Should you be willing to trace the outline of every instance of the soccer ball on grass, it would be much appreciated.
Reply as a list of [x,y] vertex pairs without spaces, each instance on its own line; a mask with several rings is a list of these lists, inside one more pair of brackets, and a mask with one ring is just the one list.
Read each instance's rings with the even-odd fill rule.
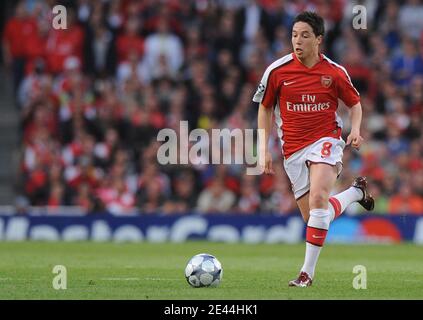
[[189,260],[185,269],[185,276],[188,283],[193,287],[206,287],[211,286],[215,287],[221,282],[223,274],[223,270],[220,262],[213,255],[202,253],[194,256]]

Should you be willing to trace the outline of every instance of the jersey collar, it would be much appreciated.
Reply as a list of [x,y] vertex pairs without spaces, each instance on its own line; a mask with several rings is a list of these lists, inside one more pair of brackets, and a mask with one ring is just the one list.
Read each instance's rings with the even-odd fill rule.
[[310,68],[306,66],[299,60],[294,52],[292,52],[293,59],[300,65],[306,69],[308,70],[312,70],[313,69],[320,64],[323,60],[323,54],[321,53],[319,53],[319,61],[311,67]]

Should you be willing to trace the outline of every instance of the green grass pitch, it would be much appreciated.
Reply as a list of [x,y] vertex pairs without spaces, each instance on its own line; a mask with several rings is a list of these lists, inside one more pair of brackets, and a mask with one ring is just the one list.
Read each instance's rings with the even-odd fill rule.
[[[288,288],[287,282],[295,276],[303,262],[304,244],[292,245],[279,244],[267,245],[228,244],[204,242],[190,242],[179,244],[168,243],[162,244],[141,243],[137,244],[92,243],[0,242],[0,299],[151,299],[158,300],[249,299],[423,299],[423,248],[412,244],[392,245],[326,245],[321,254],[313,286],[309,288]],[[213,254],[221,261],[224,271],[222,284],[215,288],[193,288],[189,286],[184,277],[185,264],[192,255],[204,252]],[[67,272],[67,290],[54,290],[52,283],[56,274],[52,273],[54,265],[65,265]],[[354,265],[364,265],[367,270],[367,289],[357,290],[353,288]]]

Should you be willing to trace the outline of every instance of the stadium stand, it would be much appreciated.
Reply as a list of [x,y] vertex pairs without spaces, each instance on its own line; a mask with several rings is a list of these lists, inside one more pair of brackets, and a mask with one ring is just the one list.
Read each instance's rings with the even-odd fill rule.
[[[371,182],[371,191],[376,199],[375,211],[382,214],[423,214],[423,45],[423,4],[419,1],[282,1],[278,0],[236,1],[189,0],[146,1],[18,1],[2,29],[3,65],[11,82],[8,90],[13,92],[15,109],[18,114],[19,145],[18,167],[14,195],[5,191],[2,195],[24,212],[24,206],[47,207],[52,215],[63,207],[78,208],[85,214],[108,212],[116,215],[137,214],[178,214],[195,211],[205,214],[209,212],[286,215],[297,210],[287,178],[282,168],[276,132],[272,138],[276,176],[245,176],[245,168],[237,165],[224,166],[159,165],[156,158],[158,147],[157,134],[163,127],[178,130],[180,121],[187,120],[190,128],[256,128],[257,105],[251,101],[262,74],[268,64],[291,51],[290,30],[294,15],[303,10],[317,10],[326,20],[326,32],[323,53],[346,67],[361,96],[364,110],[362,133],[366,143],[358,153],[346,147],[344,155],[344,169],[337,185],[338,191],[348,186],[356,175],[367,175]],[[351,26],[353,4],[366,4],[368,30],[353,30]],[[63,3],[67,9],[67,30],[56,30],[51,27],[52,6]],[[1,140],[10,142],[0,150],[3,156],[13,148],[13,137],[4,133],[11,129],[2,124]],[[344,135],[348,132],[348,113],[341,105],[340,113],[345,125]],[[11,177],[9,168],[1,180],[3,191]],[[347,212],[354,215],[360,208],[352,206]],[[7,122],[2,114],[0,123]]]

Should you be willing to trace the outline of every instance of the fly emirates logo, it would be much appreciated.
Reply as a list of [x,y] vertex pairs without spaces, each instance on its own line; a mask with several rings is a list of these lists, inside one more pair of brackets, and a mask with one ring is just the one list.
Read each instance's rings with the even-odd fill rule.
[[316,103],[316,97],[315,95],[311,95],[305,94],[306,95],[301,95],[301,97],[302,103],[294,103],[287,101],[286,104],[287,110],[293,112],[317,112],[326,110],[330,108],[330,102],[322,102]]

